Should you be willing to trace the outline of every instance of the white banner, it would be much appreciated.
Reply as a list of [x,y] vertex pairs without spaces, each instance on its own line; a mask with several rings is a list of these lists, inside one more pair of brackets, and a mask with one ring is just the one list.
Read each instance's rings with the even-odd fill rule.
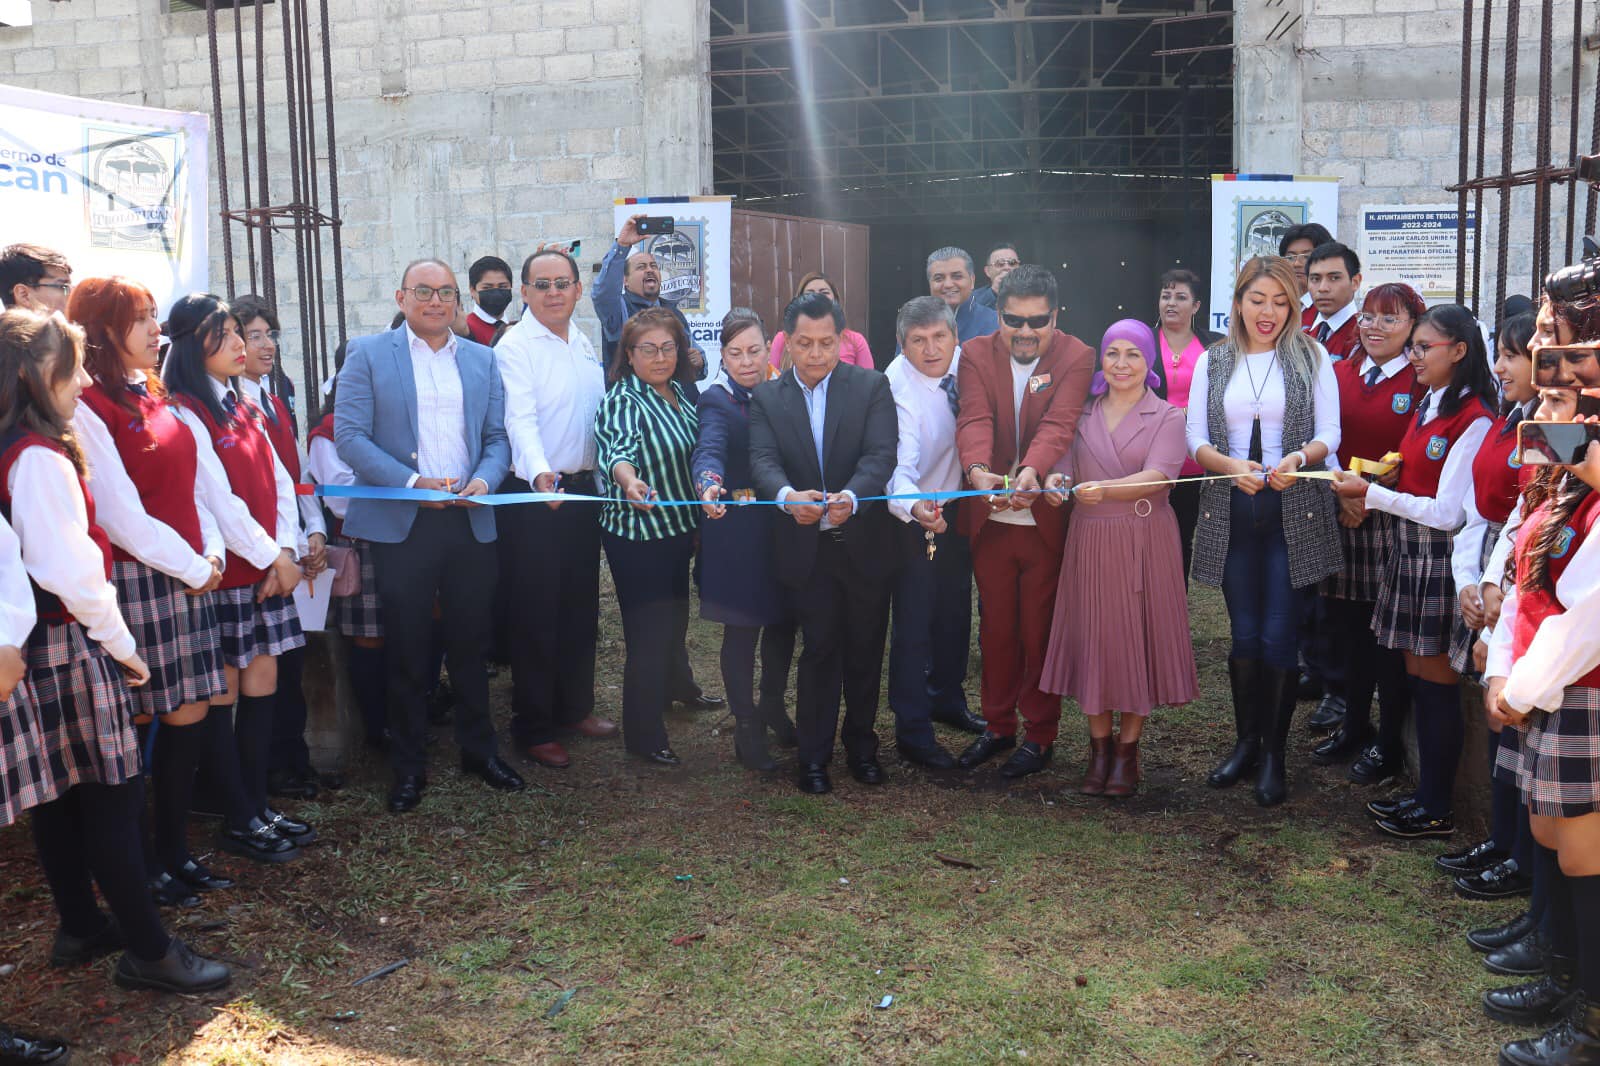
[[[1429,303],[1456,302],[1456,269],[1458,238],[1458,207],[1455,203],[1411,205],[1363,205],[1360,214],[1359,253],[1363,264],[1363,288],[1391,282],[1407,283]],[[1466,258],[1470,265],[1478,233],[1476,213],[1468,208]],[[1471,277],[1469,267],[1463,303],[1472,307],[1475,297],[1475,279]]]
[[21,242],[39,244],[65,253],[76,277],[126,275],[151,288],[161,315],[184,293],[208,290],[207,195],[208,118],[203,115],[102,102],[0,85],[0,246]]
[[676,303],[691,325],[691,342],[705,353],[708,378],[719,367],[721,322],[731,308],[731,197],[721,196],[633,198],[614,201],[614,233],[633,215],[644,213],[654,217],[673,217],[674,232],[646,238],[637,248],[651,251],[661,270],[661,296]]
[[1311,176],[1230,174],[1212,176],[1213,243],[1211,301],[1208,311],[1208,326],[1212,331],[1227,332],[1234,285],[1239,264],[1259,255],[1278,255],[1281,237],[1290,227],[1309,222],[1321,223],[1337,238],[1339,179]]

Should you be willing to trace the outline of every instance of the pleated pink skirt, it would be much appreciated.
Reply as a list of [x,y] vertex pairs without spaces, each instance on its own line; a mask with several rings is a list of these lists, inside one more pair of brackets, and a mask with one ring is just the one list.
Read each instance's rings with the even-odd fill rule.
[[1142,518],[1129,503],[1110,503],[1075,509],[1068,528],[1050,638],[1041,680],[1042,690],[1075,698],[1086,715],[1113,710],[1147,716],[1155,706],[1185,704],[1199,695],[1189,622],[1177,518],[1164,497]]

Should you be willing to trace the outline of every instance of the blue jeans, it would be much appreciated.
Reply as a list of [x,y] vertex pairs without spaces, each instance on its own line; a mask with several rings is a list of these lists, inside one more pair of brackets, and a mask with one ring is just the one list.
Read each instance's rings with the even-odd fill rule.
[[1236,488],[1231,491],[1230,540],[1221,584],[1230,620],[1233,658],[1263,660],[1268,667],[1287,671],[1298,668],[1297,622],[1300,597],[1290,583],[1287,547],[1283,531],[1281,495],[1268,487],[1251,496]]

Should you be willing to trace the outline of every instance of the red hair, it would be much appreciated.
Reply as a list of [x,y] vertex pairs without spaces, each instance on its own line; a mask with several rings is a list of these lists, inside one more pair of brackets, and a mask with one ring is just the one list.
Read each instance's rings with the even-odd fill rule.
[[1363,304],[1363,311],[1371,313],[1397,315],[1406,312],[1415,320],[1420,318],[1427,310],[1427,305],[1421,296],[1409,285],[1402,283],[1387,283],[1376,286],[1369,291]]
[[[113,401],[131,410],[136,408],[127,390],[127,375],[123,362],[122,341],[136,323],[154,311],[156,306],[153,294],[139,282],[122,276],[88,278],[76,283],[70,295],[66,312],[67,318],[82,328],[85,335],[85,368]],[[154,396],[163,393],[158,375],[148,375],[147,386]]]

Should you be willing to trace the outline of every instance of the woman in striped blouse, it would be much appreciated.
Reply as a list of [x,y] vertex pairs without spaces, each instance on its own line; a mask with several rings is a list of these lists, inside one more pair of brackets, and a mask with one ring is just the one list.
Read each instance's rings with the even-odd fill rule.
[[598,454],[609,498],[601,513],[602,539],[621,610],[626,650],[623,692],[623,736],[628,752],[662,766],[675,767],[681,762],[670,746],[663,715],[674,693],[697,691],[683,651],[688,622],[690,571],[699,508],[656,506],[656,499],[695,500],[690,463],[699,428],[696,408],[683,389],[696,372],[686,357],[690,342],[671,311],[651,308],[636,314],[624,327],[608,374],[610,385],[595,417]]

